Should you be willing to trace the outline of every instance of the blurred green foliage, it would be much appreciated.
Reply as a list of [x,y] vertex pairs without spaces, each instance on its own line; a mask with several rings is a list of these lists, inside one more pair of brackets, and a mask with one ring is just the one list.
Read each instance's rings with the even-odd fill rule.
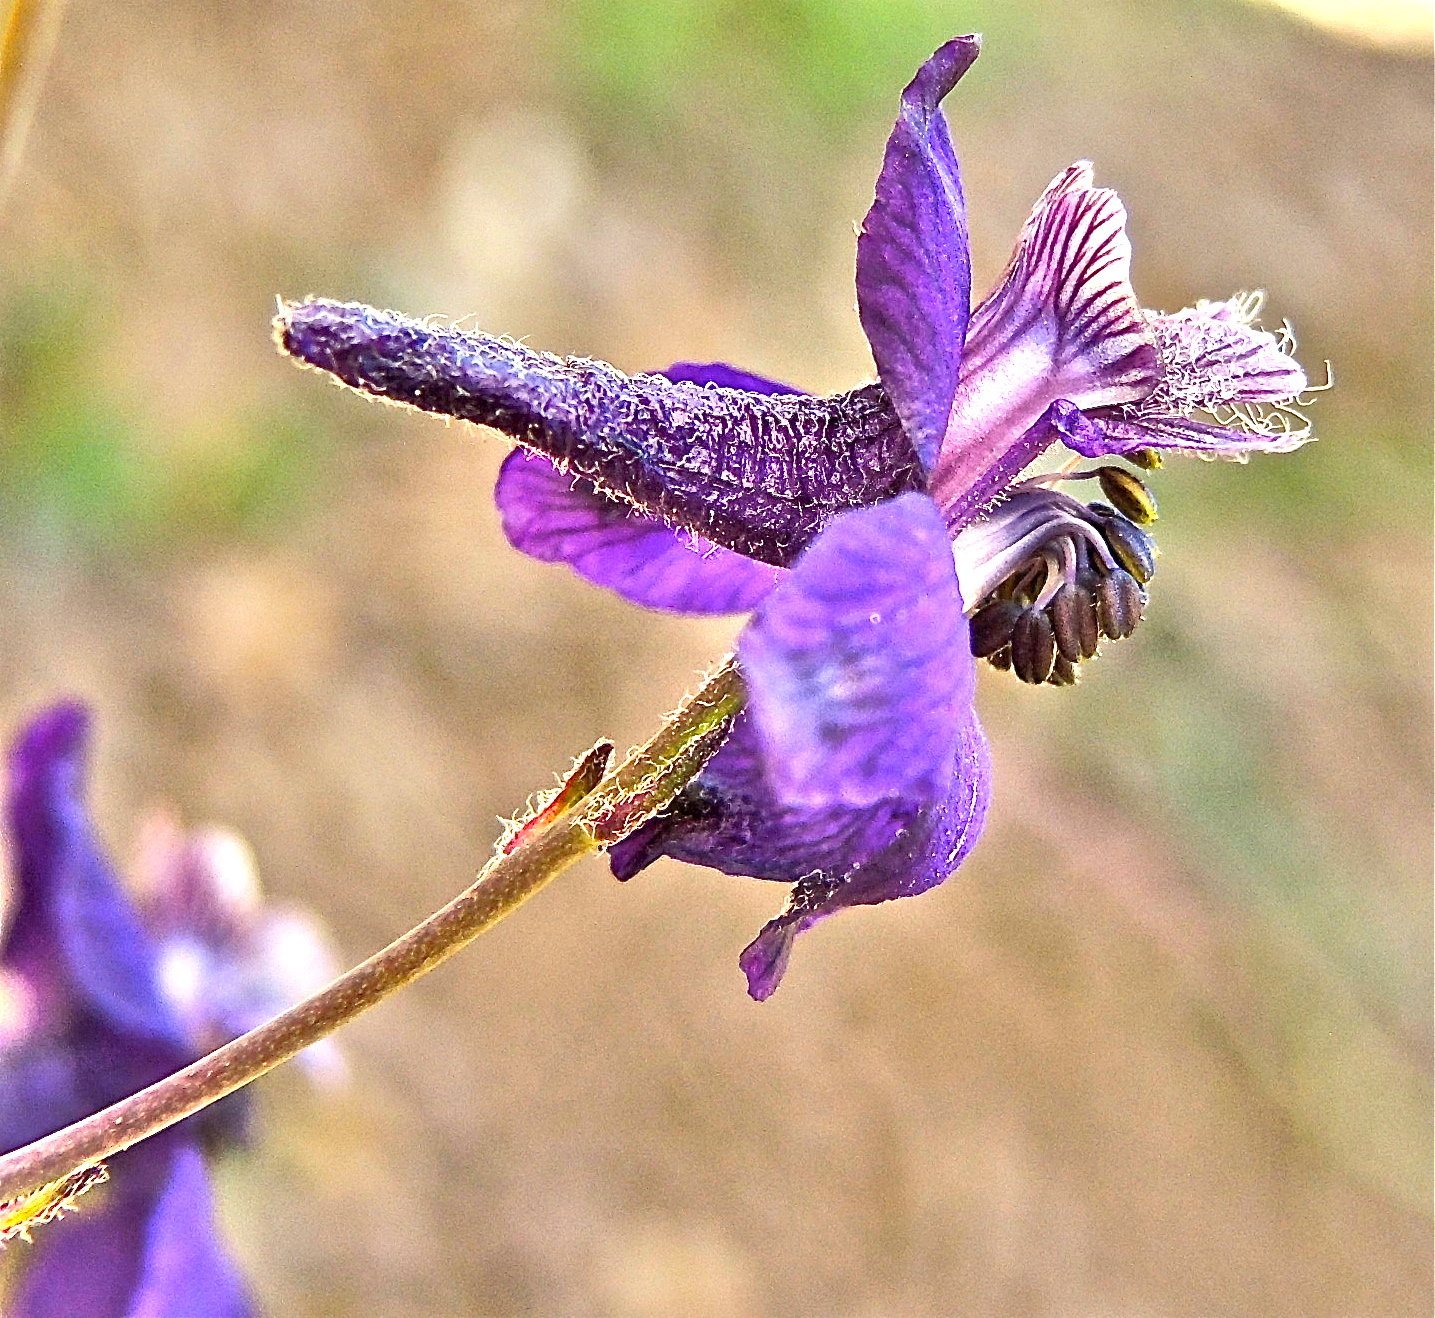
[[875,104],[886,105],[930,49],[960,32],[979,31],[996,36],[1010,55],[1030,28],[1031,7],[980,0],[573,0],[564,45],[587,92],[615,114],[645,116],[659,128],[727,102],[737,102],[751,129],[760,135],[775,116],[810,133],[843,136],[866,122]]
[[199,538],[222,539],[272,534],[304,506],[332,437],[299,409],[271,403],[248,413],[234,413],[221,398],[199,434],[169,434],[154,412],[121,399],[99,369],[111,324],[101,303],[38,285],[15,292],[0,305],[0,499],[7,533],[54,547],[74,546],[94,550],[176,548]]

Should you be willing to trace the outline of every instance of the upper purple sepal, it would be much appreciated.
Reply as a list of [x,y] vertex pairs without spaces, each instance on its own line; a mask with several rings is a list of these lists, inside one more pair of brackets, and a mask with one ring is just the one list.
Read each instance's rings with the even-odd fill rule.
[[866,806],[889,796],[932,796],[950,776],[955,736],[973,694],[973,668],[951,547],[941,513],[927,496],[915,493],[837,516],[762,604],[739,639],[738,656],[749,690],[749,706],[765,750],[768,770],[776,795],[789,804]]
[[494,336],[470,333],[364,306],[313,300],[284,308],[276,325],[283,349],[356,389],[416,408],[494,427],[614,496],[720,545],[777,566],[788,566],[834,514],[925,485],[925,475],[885,391],[875,384],[823,398],[781,388],[724,387],[716,378],[673,380],[657,373],[628,376],[604,363],[578,358],[558,358]]
[[927,471],[934,467],[955,398],[970,310],[971,271],[965,210],[957,158],[940,104],[979,55],[980,37],[958,37],[939,48],[922,66],[902,95],[900,112],[888,142],[873,204],[864,221],[857,248],[856,287],[860,320],[870,342],[879,377],[892,400],[907,436]]

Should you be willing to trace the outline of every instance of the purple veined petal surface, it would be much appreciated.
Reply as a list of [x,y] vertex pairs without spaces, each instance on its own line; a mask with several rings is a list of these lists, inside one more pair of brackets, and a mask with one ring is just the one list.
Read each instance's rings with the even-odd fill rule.
[[[664,522],[598,490],[590,481],[566,475],[548,458],[520,449],[511,454],[503,465],[494,492],[506,536],[515,548],[541,561],[566,563],[580,576],[644,607],[694,615],[749,612],[785,573]],[[801,394],[796,388],[720,363],[678,362],[661,373],[672,381],[737,389],[760,394]]]
[[585,479],[565,475],[547,458],[518,448],[505,459],[494,492],[505,534],[512,546],[540,561],[565,564],[583,578],[643,607],[687,614],[745,613],[757,605],[787,570],[756,561],[663,522],[601,492]]
[[1129,285],[1131,249],[1125,230],[1126,213],[1114,191],[1092,187],[1090,165],[1079,161],[1047,188],[1024,228],[1013,257],[996,290],[974,310],[965,346],[963,371],[930,488],[954,529],[971,519],[1042,450],[1036,439],[1045,432],[1033,424],[1055,399],[1066,399],[1083,408],[1130,403],[1150,394],[1160,379],[1161,365],[1152,330]]
[[116,1028],[131,1035],[183,1048],[183,1033],[157,990],[154,946],[96,840],[83,798],[83,779],[89,736],[89,715],[81,704],[64,702],[32,719],[11,748],[8,810],[16,884],[16,911],[0,954],[6,964],[56,991],[64,991]]
[[950,778],[957,732],[973,697],[974,671],[950,542],[939,510],[927,496],[914,493],[836,517],[759,607],[738,640],[737,655],[747,684],[752,721],[762,743],[768,777],[778,799],[789,805],[864,807],[893,796],[933,797]]
[[78,1210],[40,1232],[6,1313],[12,1318],[237,1318],[249,1318],[255,1311],[215,1232],[208,1179],[199,1149],[181,1128],[155,1136],[112,1160],[110,1182],[80,1201]]
[[764,927],[738,958],[752,999],[763,1002],[776,990],[786,970],[796,936],[841,909],[917,895],[944,881],[961,865],[980,837],[992,795],[989,748],[973,707],[968,709],[960,732],[952,780],[946,795],[924,806],[908,828],[884,850],[836,883],[819,879],[804,879],[795,885],[786,910]]
[[889,138],[872,205],[864,221],[857,244],[856,283],[859,317],[872,349],[879,376],[924,467],[930,472],[936,461],[957,389],[970,311],[971,270],[964,201],[957,158],[940,104],[979,55],[980,37],[965,35],[943,45],[923,64],[902,95],[899,116]]
[[[1164,385],[1146,404],[1151,411],[1184,411],[1248,403],[1286,403],[1304,393],[1309,383],[1304,369],[1293,356],[1294,342],[1288,331],[1280,337],[1254,324],[1264,300],[1263,292],[1240,294],[1221,302],[1203,301],[1173,314],[1151,313],[1150,320],[1163,361]],[[1188,406],[1161,409],[1163,396]]]
[[1223,426],[1182,417],[1132,414],[1125,415],[1118,411],[1089,418],[1090,425],[1070,437],[1062,436],[1063,442],[1087,459],[1126,454],[1137,448],[1159,448],[1185,451],[1201,457],[1243,460],[1253,453],[1284,453],[1296,450],[1312,438],[1308,428],[1296,426],[1265,429]]

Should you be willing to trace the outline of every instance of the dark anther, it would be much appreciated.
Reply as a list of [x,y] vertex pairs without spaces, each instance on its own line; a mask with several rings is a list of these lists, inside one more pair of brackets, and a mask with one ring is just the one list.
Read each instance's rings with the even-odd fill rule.
[[977,657],[989,657],[1010,643],[1016,622],[1023,614],[1023,606],[1010,599],[999,599],[983,606],[973,615],[970,625],[970,646],[972,654]]
[[1010,646],[1006,646],[987,657],[986,661],[995,669],[999,671],[1010,671],[1012,664],[1012,655]]
[[1027,683],[1038,684],[1045,682],[1052,670],[1056,654],[1056,645],[1051,623],[1043,610],[1027,609],[1017,621],[1011,639],[1012,667],[1019,679]]
[[1143,584],[1151,579],[1155,571],[1155,545],[1151,537],[1124,516],[1116,515],[1104,519],[1102,529],[1105,538],[1114,556],[1129,573]]
[[1157,470],[1163,466],[1162,456],[1158,450],[1150,448],[1137,448],[1123,455],[1132,464],[1144,470]]
[[1058,590],[1048,609],[1059,654],[1072,664],[1095,655],[1099,642],[1099,622],[1096,602],[1090,587],[1068,582]]
[[1101,579],[1096,595],[1102,632],[1111,639],[1121,639],[1130,636],[1141,619],[1145,595],[1135,578],[1125,571],[1119,569]]
[[1054,686],[1075,686],[1079,680],[1077,667],[1062,655],[1058,654],[1053,665],[1052,671],[1047,679],[1047,683]]
[[1117,510],[1139,526],[1148,526],[1157,519],[1157,503],[1150,490],[1138,476],[1122,468],[1106,465],[1098,470],[1098,481],[1103,492]]

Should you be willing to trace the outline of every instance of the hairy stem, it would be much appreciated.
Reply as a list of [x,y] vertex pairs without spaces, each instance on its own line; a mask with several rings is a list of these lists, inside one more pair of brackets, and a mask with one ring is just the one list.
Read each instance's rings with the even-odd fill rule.
[[496,854],[466,891],[400,938],[311,997],[179,1071],[89,1117],[0,1158],[0,1201],[12,1200],[110,1156],[187,1117],[288,1060],[436,966],[506,916],[575,861],[622,836],[665,807],[720,743],[728,721],[743,705],[744,689],[731,659],[668,719],[661,731],[552,822],[516,836],[510,850]]

